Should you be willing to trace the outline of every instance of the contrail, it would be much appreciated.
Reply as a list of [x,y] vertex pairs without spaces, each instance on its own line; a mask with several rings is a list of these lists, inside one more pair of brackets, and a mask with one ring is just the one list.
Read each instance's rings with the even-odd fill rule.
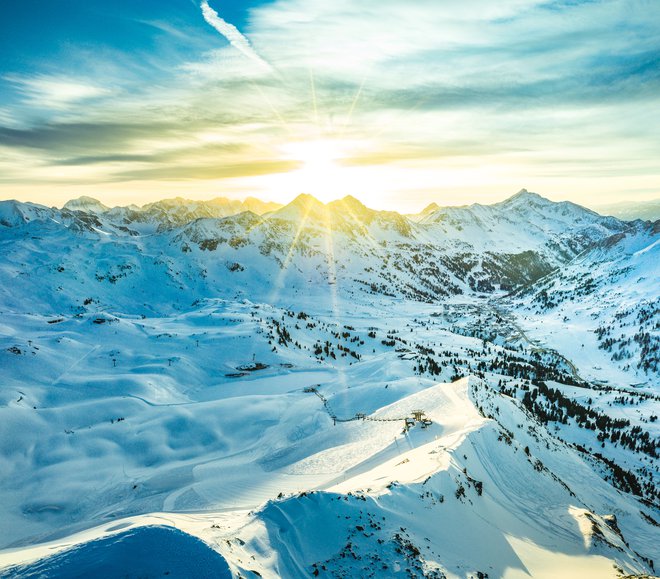
[[272,70],[271,65],[258,55],[251,45],[249,41],[235,26],[221,18],[215,10],[208,5],[208,0],[202,0],[200,6],[205,20],[210,25],[230,42],[230,44],[246,56],[269,70]]

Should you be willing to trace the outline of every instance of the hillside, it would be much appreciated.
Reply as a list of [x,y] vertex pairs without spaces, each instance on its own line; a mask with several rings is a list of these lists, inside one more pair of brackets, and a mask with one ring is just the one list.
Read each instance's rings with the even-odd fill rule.
[[[594,473],[590,464],[575,450],[559,442],[518,405],[470,377],[451,385],[432,385],[368,413],[371,421],[408,412],[411,407],[424,407],[432,425],[423,430],[418,425],[402,435],[399,425],[366,421],[356,422],[350,447],[318,444],[329,436],[344,438],[349,427],[326,425],[305,445],[316,452],[291,464],[299,465],[298,483],[313,489],[323,479],[322,490],[289,491],[280,471],[290,459],[266,469],[280,481],[281,495],[251,513],[160,516],[160,520],[201,538],[218,550],[234,569],[244,576],[411,576],[437,577],[542,575],[548,571],[566,577],[616,577],[616,567],[627,573],[645,572],[651,563],[639,553],[654,554],[658,533],[652,524],[638,513],[650,510],[616,491]],[[132,517],[124,525],[108,524],[86,533],[82,545],[68,552],[55,542],[48,548],[56,554],[10,572],[11,576],[27,576],[72,564],[105,543],[115,544],[128,527],[136,538],[148,534],[155,517]],[[43,551],[26,551],[26,562]],[[215,480],[220,475],[219,464],[213,468]],[[479,549],[475,550],[475,537],[479,537]],[[495,419],[483,417],[496,411]],[[288,467],[290,479],[296,472]],[[255,492],[244,488],[243,495]]]
[[[70,576],[72,569],[108,576],[220,576],[227,571],[243,577],[609,577],[653,575],[660,559],[660,446],[658,348],[658,224],[614,220],[569,203],[554,203],[524,190],[501,204],[447,209],[432,206],[419,217],[370,209],[351,196],[326,205],[305,194],[284,207],[240,206],[228,215],[209,215],[211,203],[189,204],[177,199],[142,207],[108,208],[89,198],[60,209],[15,202],[0,204],[0,577]],[[155,554],[139,564],[135,552]],[[169,553],[196,561],[194,567]],[[217,211],[231,211],[222,200]]]
[[[565,266],[517,294],[510,303],[522,313],[521,324],[532,339],[541,335],[544,342],[558,349],[571,353],[571,357],[585,372],[585,376],[604,384],[610,383],[624,385],[644,384],[649,385],[656,383],[660,361],[660,299],[657,292],[659,278],[660,248],[660,222],[638,224],[634,229],[608,238],[596,244]],[[571,347],[571,343],[580,347]]]

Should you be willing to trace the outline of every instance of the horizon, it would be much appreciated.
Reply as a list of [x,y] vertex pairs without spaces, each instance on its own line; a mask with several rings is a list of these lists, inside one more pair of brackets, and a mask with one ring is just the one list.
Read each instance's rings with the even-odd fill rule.
[[247,195],[240,197],[232,197],[228,195],[221,195],[204,198],[189,198],[179,195],[171,197],[162,197],[142,203],[133,202],[122,204],[114,204],[108,203],[103,199],[93,195],[81,195],[77,197],[73,197],[59,204],[47,204],[29,200],[11,199],[0,199],[0,201],[13,201],[33,203],[58,209],[62,209],[67,203],[80,200],[85,198],[100,203],[109,209],[134,205],[142,209],[148,205],[161,202],[178,200],[191,203],[208,203],[216,201],[244,203],[251,200],[266,204],[277,204],[281,208],[293,203],[300,197],[309,196],[325,206],[350,198],[355,199],[370,210],[381,211],[391,211],[404,215],[413,215],[420,214],[432,205],[437,205],[438,209],[468,207],[475,205],[492,205],[501,203],[521,193],[529,193],[557,203],[567,201],[591,210],[598,212],[609,209],[642,207],[648,204],[660,203],[660,198],[635,202],[619,201],[621,202],[589,205],[578,203],[569,199],[553,199],[541,193],[523,188],[516,192],[504,196],[493,201],[485,202],[474,201],[470,203],[442,204],[432,198],[422,206],[412,210],[405,210],[399,207],[385,207],[367,203],[358,195],[348,194],[325,200],[321,199],[310,193],[299,193],[284,201],[277,201],[252,195]]
[[641,1],[577,2],[506,1],[496,5],[473,0],[459,10],[431,3],[409,6],[397,2],[353,4],[295,0],[244,1],[225,6],[216,2],[179,0],[169,3],[119,1],[111,10],[98,1],[41,6],[32,0],[9,6],[0,25],[0,96],[0,197],[57,205],[86,194],[110,205],[142,204],[176,196],[193,199],[259,197],[283,203],[306,191],[324,202],[351,194],[369,206],[413,212],[433,202],[446,206],[500,202],[523,184],[555,201],[569,200],[590,208],[626,201],[645,202],[658,199],[660,189],[660,145],[654,128],[660,121],[660,78],[657,73],[657,55],[660,50],[660,6]]

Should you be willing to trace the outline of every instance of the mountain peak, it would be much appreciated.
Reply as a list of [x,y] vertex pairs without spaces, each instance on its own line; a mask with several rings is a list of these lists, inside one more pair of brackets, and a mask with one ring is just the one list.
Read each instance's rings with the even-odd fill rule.
[[327,204],[328,209],[341,213],[348,213],[354,217],[359,217],[371,213],[372,211],[356,198],[350,195],[347,195],[341,199],[333,201]]
[[281,208],[282,204],[270,201],[263,201],[254,197],[249,196],[243,200],[243,207],[247,210],[251,211],[259,215],[262,215],[269,212],[275,211]]
[[293,206],[306,207],[310,206],[321,207],[325,205],[312,195],[307,193],[301,193],[288,205],[295,205]]
[[494,205],[499,206],[507,206],[523,204],[553,204],[554,202],[536,193],[528,191],[528,190],[524,188],[513,195],[501,202]]
[[74,211],[82,211],[103,212],[108,210],[109,208],[96,199],[89,196],[82,196],[75,199],[69,200],[64,204],[63,208]]
[[317,218],[321,219],[326,215],[327,209],[323,203],[310,194],[303,193],[298,195],[295,199],[288,204],[272,213],[271,215],[278,218],[298,220],[302,219],[306,220],[312,218]]
[[540,195],[536,193],[528,191],[526,188],[523,188],[509,198],[510,200],[523,198],[534,199],[545,199]]
[[421,211],[420,215],[424,215],[422,216],[428,215],[440,209],[440,206],[435,202],[433,202],[428,205]]
[[324,212],[326,208],[325,204],[320,201],[311,194],[301,193],[296,198],[283,208],[283,210],[289,208],[295,209],[303,212],[303,214],[317,213]]
[[342,204],[353,206],[366,208],[366,207],[363,203],[353,196],[351,195],[346,195],[346,196],[339,200]]

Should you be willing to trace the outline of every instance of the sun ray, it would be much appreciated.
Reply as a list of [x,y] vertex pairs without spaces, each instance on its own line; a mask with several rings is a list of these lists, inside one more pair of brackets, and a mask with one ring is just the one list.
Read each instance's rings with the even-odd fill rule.
[[319,121],[317,101],[315,82],[314,74],[313,69],[309,68],[310,84],[310,88],[313,107],[314,115],[314,122],[318,130],[319,128]]
[[285,277],[292,260],[297,247],[298,242],[309,218],[309,215],[312,209],[312,203],[310,203],[304,208],[304,212],[299,220],[296,231],[291,243],[286,257],[282,265],[276,281],[273,286],[273,290],[271,296],[271,302],[275,303],[280,296],[280,292],[284,286]]
[[377,240],[373,236],[371,232],[361,218],[355,214],[351,207],[346,203],[344,199],[340,199],[339,202],[343,208],[355,221],[361,225],[362,229],[361,233],[364,239],[371,245],[373,249],[380,251],[381,247]]
[[[336,260],[334,241],[334,230],[332,222],[332,217],[327,211],[324,216],[327,272],[333,321],[341,328],[343,324],[341,313],[343,309],[340,304],[339,292],[340,282],[337,275]],[[341,365],[337,365],[338,381],[343,391],[349,388],[345,370]]]
[[289,125],[276,108],[270,99],[258,83],[252,82],[251,84],[259,93],[266,102],[284,130],[290,135],[292,134],[291,127],[290,129]]
[[346,120],[343,125],[341,130],[340,135],[343,136],[350,125],[352,118],[353,113],[361,96],[366,80],[366,76],[362,81],[350,106]]

